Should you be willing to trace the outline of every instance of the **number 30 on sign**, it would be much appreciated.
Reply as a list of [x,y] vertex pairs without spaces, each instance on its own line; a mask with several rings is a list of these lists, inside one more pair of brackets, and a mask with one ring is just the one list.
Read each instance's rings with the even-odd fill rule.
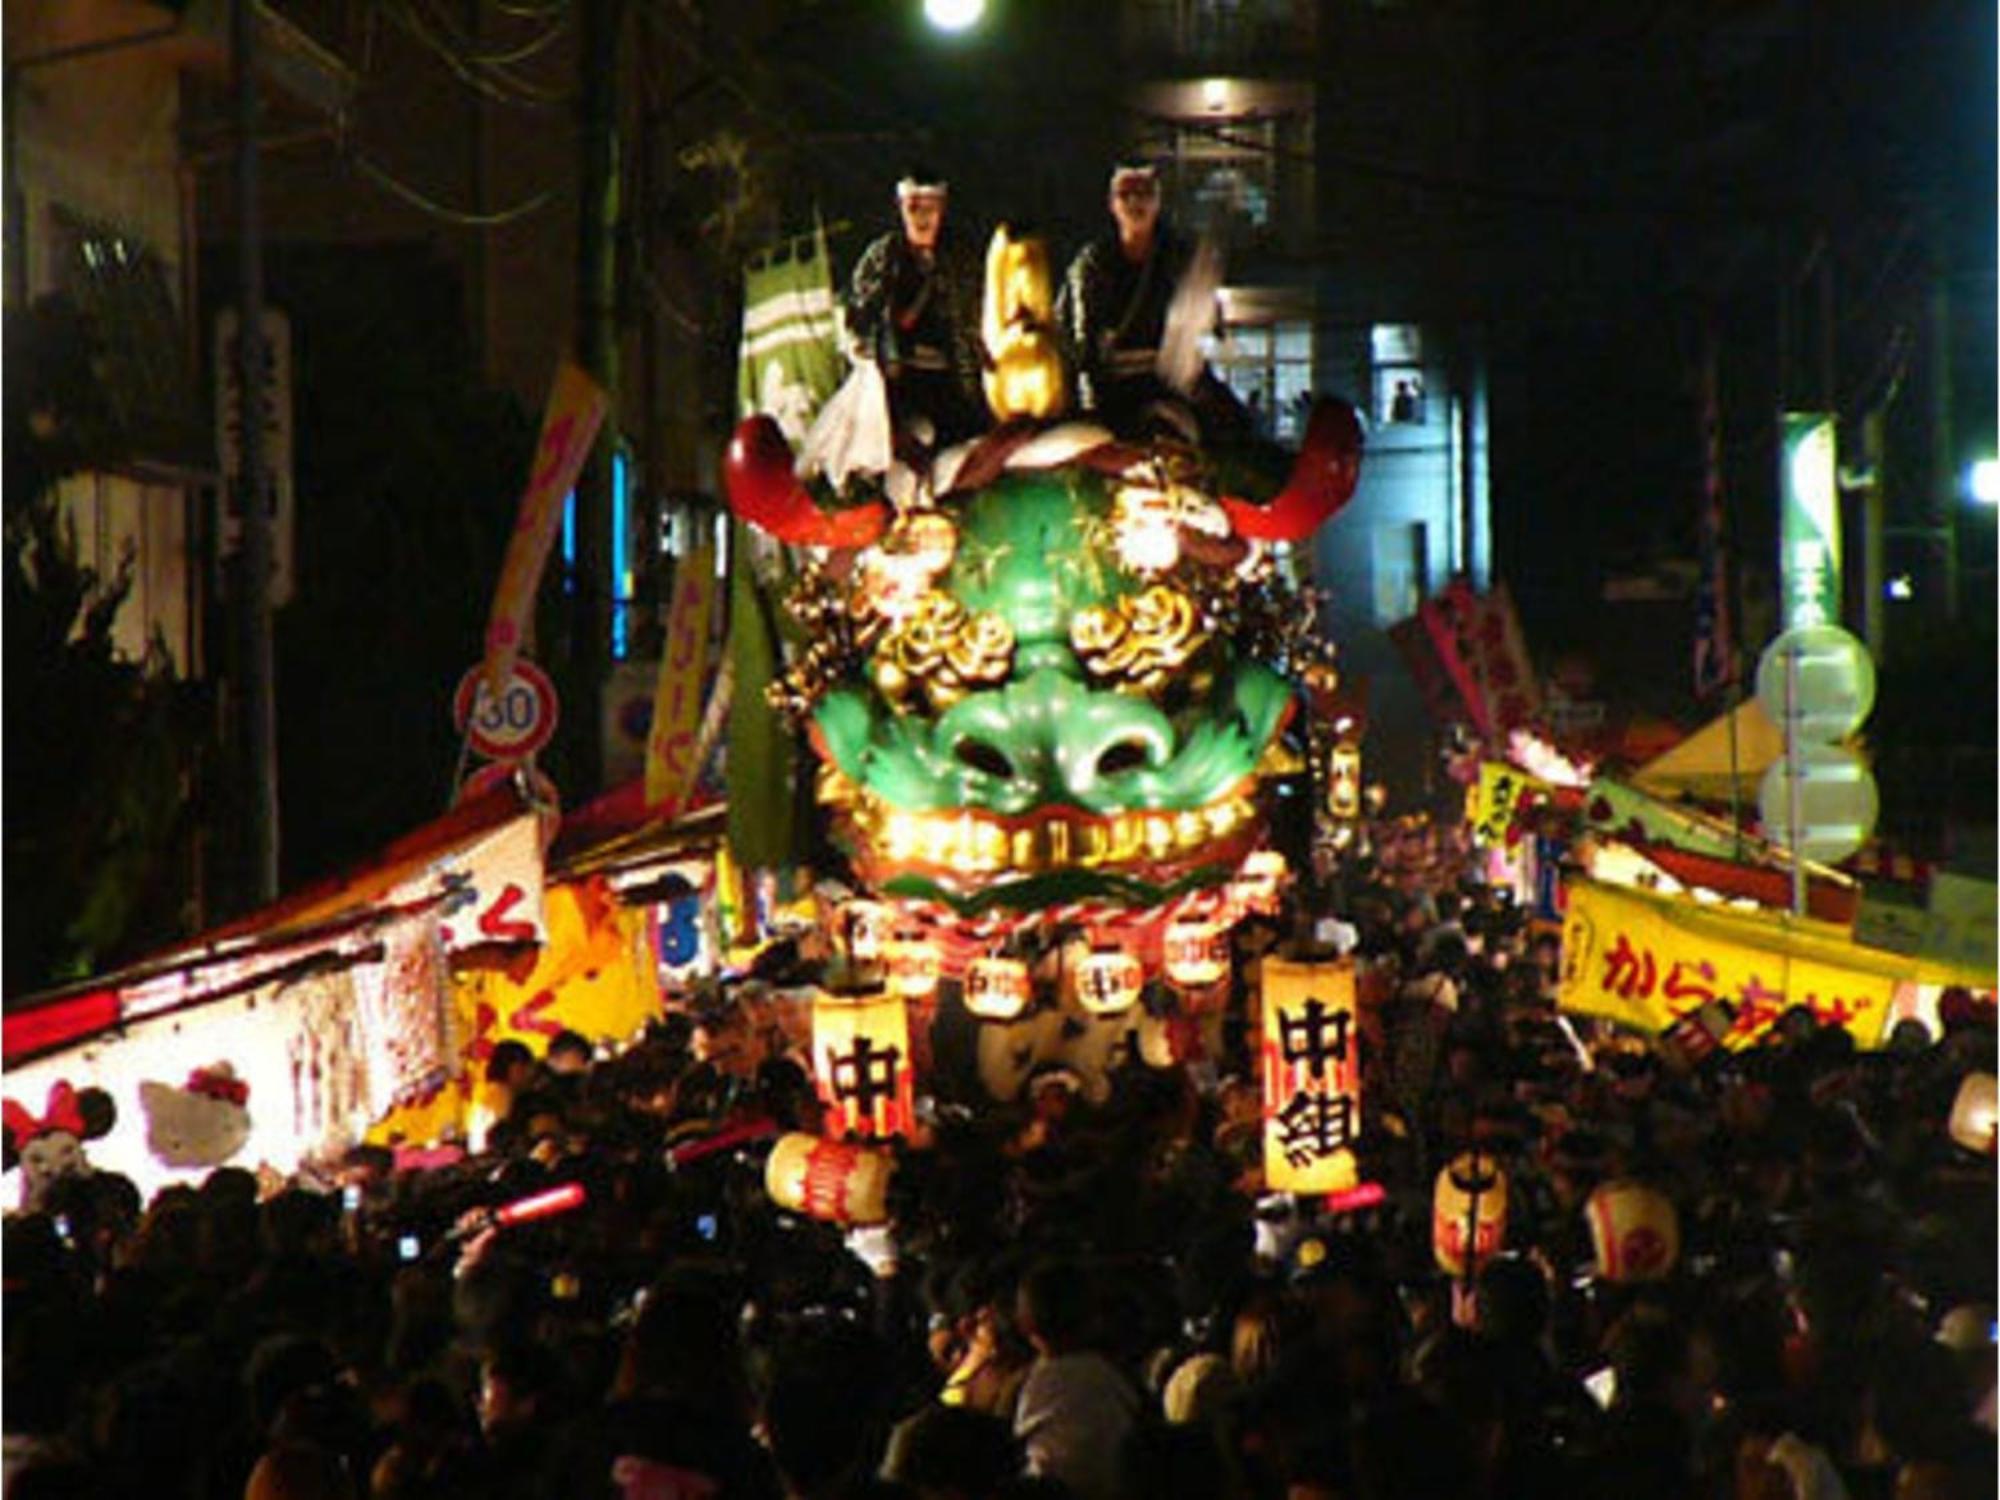
[[485,684],[483,664],[476,664],[462,677],[454,696],[454,724],[468,738],[473,749],[491,759],[507,761],[524,759],[549,742],[557,723],[558,709],[555,689],[547,674],[532,662],[516,658],[502,691],[496,697]]

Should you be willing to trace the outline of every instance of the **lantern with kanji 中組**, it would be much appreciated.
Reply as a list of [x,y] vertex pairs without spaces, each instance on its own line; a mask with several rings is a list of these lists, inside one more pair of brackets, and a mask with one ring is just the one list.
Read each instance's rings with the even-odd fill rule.
[[849,1226],[880,1224],[887,1220],[887,1192],[896,1164],[888,1150],[789,1132],[778,1139],[765,1163],[766,1192],[777,1206],[818,1219]]
[[1228,930],[1220,923],[1205,918],[1182,916],[1168,922],[1162,935],[1163,969],[1170,981],[1184,989],[1206,989],[1227,977],[1229,971],[1230,947]]
[[1031,998],[1031,981],[1027,963],[1021,958],[1002,955],[985,955],[968,961],[963,984],[964,1003],[969,1013],[982,1019],[1008,1022],[1022,1014]]
[[1357,1179],[1353,1146],[1361,1131],[1359,1040],[1354,1007],[1354,973],[1351,963],[1297,961],[1271,955],[1262,962],[1262,1054],[1265,1181],[1271,1191],[1324,1194],[1352,1187]]
[[1476,1274],[1478,1267],[1503,1247],[1508,1213],[1506,1175],[1492,1156],[1482,1152],[1462,1153],[1439,1171],[1433,1194],[1433,1251],[1438,1267],[1453,1277],[1466,1278]]
[[828,1133],[878,1137],[907,1134],[913,1124],[913,1073],[906,1005],[901,998],[872,990],[857,992],[814,991],[812,1014],[813,1067],[820,1096],[826,1107]]
[[1597,1186],[1586,1203],[1585,1214],[1591,1231],[1597,1274],[1603,1280],[1615,1283],[1657,1281],[1669,1275],[1677,1261],[1680,1245],[1678,1218],[1672,1200],[1659,1190],[1635,1181],[1615,1180]]
[[1137,956],[1119,947],[1099,945],[1075,960],[1074,977],[1075,995],[1084,1009],[1095,1015],[1114,1016],[1129,1010],[1140,999],[1144,982],[1144,969]]

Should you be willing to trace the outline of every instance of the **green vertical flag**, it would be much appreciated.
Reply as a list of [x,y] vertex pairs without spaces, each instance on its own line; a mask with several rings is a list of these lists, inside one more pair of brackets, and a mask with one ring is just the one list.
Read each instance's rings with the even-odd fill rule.
[[761,412],[774,417],[796,450],[821,406],[835,391],[845,374],[845,361],[840,349],[834,289],[824,230],[816,226],[813,231],[752,261],[746,269],[743,330],[739,361],[739,417]]

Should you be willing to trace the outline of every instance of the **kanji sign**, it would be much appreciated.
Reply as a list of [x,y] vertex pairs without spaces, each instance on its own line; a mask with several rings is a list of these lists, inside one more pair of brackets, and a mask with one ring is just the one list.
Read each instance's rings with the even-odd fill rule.
[[498,583],[485,636],[485,670],[488,681],[498,691],[505,683],[518,652],[522,649],[537,587],[568,496],[590,451],[606,412],[605,392],[580,369],[566,361],[559,366],[535,452],[529,483],[523,496]]
[[1273,1192],[1324,1193],[1350,1188],[1358,1180],[1352,1146],[1361,1132],[1359,1036],[1354,1015],[1354,972],[1351,963],[1310,963],[1267,957],[1262,964],[1263,1008],[1262,1057],[1266,1183]]
[[1949,973],[1902,955],[1857,946],[1838,925],[1777,912],[1728,910],[1579,880],[1568,882],[1558,1005],[1565,1010],[1605,1016],[1656,1033],[1720,1000],[1734,1012],[1722,1044],[1732,1050],[1751,1045],[1793,1006],[1807,1008],[1822,1025],[1841,1025],[1864,1049],[1879,1046],[1900,986],[1951,980]]
[[714,548],[702,545],[680,559],[677,565],[655,698],[646,745],[646,805],[667,812],[678,811],[691,792],[699,768],[694,764],[708,657],[709,623],[716,593]]
[[1486,761],[1481,764],[1477,782],[1468,791],[1467,818],[1476,839],[1485,844],[1513,843],[1517,835],[1513,832],[1516,815],[1526,806],[1549,795],[1549,787],[1534,777],[1502,762]]
[[913,1072],[905,1001],[876,991],[853,996],[821,992],[814,993],[812,1016],[813,1068],[821,1098],[828,1111],[827,1128],[832,1135],[853,1134],[872,1137],[907,1134],[914,1120]]

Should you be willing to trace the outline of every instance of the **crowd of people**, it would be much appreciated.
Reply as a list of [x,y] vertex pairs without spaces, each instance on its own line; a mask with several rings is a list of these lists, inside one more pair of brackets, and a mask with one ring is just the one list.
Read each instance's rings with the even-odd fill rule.
[[[1352,938],[1362,977],[1363,1176],[1384,1189],[1347,1210],[1262,1191],[1259,1080],[1240,1018],[1205,1067],[1125,1065],[1102,1103],[1053,1087],[1008,1104],[927,1094],[922,1143],[902,1147],[885,1225],[849,1230],[780,1209],[763,1185],[771,1132],[818,1126],[810,1073],[744,1000],[789,960],[701,994],[613,1056],[566,1035],[538,1058],[515,1043],[490,1059],[510,1105],[481,1153],[442,1167],[405,1171],[385,1147],[354,1150],[334,1183],[277,1190],[232,1166],[143,1202],[130,1181],[104,1171],[70,1178],[5,1224],[4,1417],[8,1500],[136,1495],[172,1500],[836,1497],[1357,1500],[1532,1497],[1952,1500],[1994,1492],[1994,1161],[1953,1144],[1945,1120],[1962,1076],[1994,1066],[1993,1011],[1953,993],[1936,1032],[1905,1022],[1878,1051],[1792,1015],[1755,1048],[1702,1058],[1555,1011],[1556,940],[1438,843],[1412,861],[1408,828],[1351,847],[1312,898]],[[1638,1178],[1671,1195],[1681,1219],[1680,1256],[1665,1278],[1627,1285],[1600,1275],[1581,1208],[1594,1185]],[[1442,1273],[1432,1250],[1431,1193],[1439,1166],[1475,1144],[1505,1167],[1510,1208],[1504,1243],[1462,1279]],[[564,1182],[583,1186],[580,1207],[505,1227],[492,1211]],[[1240,992],[1280,929],[1253,919],[1236,932]]]

